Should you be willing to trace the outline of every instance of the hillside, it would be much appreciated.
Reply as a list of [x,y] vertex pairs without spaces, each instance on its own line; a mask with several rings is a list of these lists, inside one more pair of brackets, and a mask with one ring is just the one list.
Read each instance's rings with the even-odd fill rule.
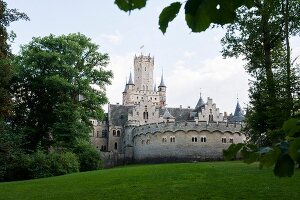
[[203,162],[201,163],[167,164],[153,165],[137,165],[127,166],[104,170],[83,173],[79,173],[57,177],[25,181],[5,183],[0,183],[0,199],[6,200],[13,199],[32,200],[36,199],[51,200],[82,199],[80,200],[107,199],[180,199],[295,199],[299,198],[300,194],[299,188],[300,184],[300,172],[298,169],[292,178],[282,178],[274,177],[271,169],[267,169],[259,170],[257,165],[249,165],[239,162]]

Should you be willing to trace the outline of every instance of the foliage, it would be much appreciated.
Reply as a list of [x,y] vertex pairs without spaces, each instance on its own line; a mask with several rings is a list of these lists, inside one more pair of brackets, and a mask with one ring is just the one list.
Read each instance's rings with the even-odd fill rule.
[[[14,93],[16,111],[13,122],[16,126],[23,127],[28,142],[26,149],[35,151],[39,145],[45,150],[49,150],[50,146],[69,148],[73,146],[77,138],[88,140],[88,134],[91,129],[91,123],[88,121],[92,118],[102,119],[103,113],[101,105],[107,102],[104,86],[109,83],[112,76],[111,72],[104,69],[108,62],[108,54],[103,54],[98,52],[98,46],[92,43],[90,39],[83,35],[79,34],[73,34],[58,36],[51,35],[43,38],[35,38],[27,45],[22,46],[20,55],[16,57],[17,72],[12,82],[12,89]],[[97,91],[94,87],[98,87]]]
[[[270,145],[283,139],[284,133],[280,129],[284,121],[291,117],[291,108],[294,108],[293,103],[290,99],[291,94],[295,92],[297,79],[295,68],[287,65],[286,60],[290,59],[284,44],[285,38],[283,37],[284,29],[282,17],[282,7],[284,7],[284,1],[277,0],[271,1],[257,1],[254,8],[250,9],[243,7],[237,10],[237,19],[232,24],[228,25],[226,34],[222,41],[223,48],[222,53],[224,57],[241,57],[247,62],[245,67],[247,72],[251,75],[250,88],[249,92],[250,100],[250,104],[247,109],[246,118],[246,132],[251,142],[261,145]],[[300,5],[294,0],[290,0],[290,19],[288,25],[288,36],[295,34],[300,30],[300,26],[298,16],[294,14],[300,12]]]
[[[254,6],[254,0],[238,0],[240,1],[232,0],[223,1],[217,0],[187,0],[184,4],[185,15],[185,19],[188,26],[193,32],[199,32],[204,31],[211,25],[224,25],[230,23],[234,21],[236,17],[236,10],[243,5],[249,8]],[[177,16],[183,3],[177,1],[172,3],[168,6],[163,9],[159,17],[159,25],[161,32],[165,33],[169,23]],[[129,12],[136,9],[140,9],[146,6],[146,0],[140,0],[142,1],[134,0],[115,0],[115,4],[122,10],[126,12]]]
[[80,164],[80,170],[81,172],[86,171],[96,170],[100,168],[101,160],[100,161],[100,156],[96,149],[93,148],[90,143],[87,142],[83,140],[80,141],[79,140],[74,148],[73,152],[78,156]]
[[300,170],[296,171],[294,176],[290,178],[278,178],[273,176],[270,169],[257,170],[257,164],[247,165],[240,162],[203,162],[199,163],[187,163],[125,166],[106,170],[101,170],[84,173],[79,173],[51,178],[9,183],[1,183],[0,199],[20,199],[25,200],[46,199],[50,200],[81,199],[97,200],[124,199],[171,199],[257,199],[298,199],[299,195],[300,175]]
[[22,19],[25,20],[30,20],[25,14],[20,12],[16,9],[7,9],[7,3],[2,0],[0,0],[0,106],[0,120],[11,115],[11,96],[9,92],[9,81],[13,74],[13,72],[11,64],[11,60],[10,60],[12,56],[8,42],[9,39],[13,39],[14,33],[9,34],[6,29],[10,24],[12,22],[17,21]]
[[236,144],[232,144],[228,149],[223,151],[225,159],[229,160],[234,158],[236,154],[240,151],[246,163],[251,163],[259,161],[260,165],[260,168],[266,167],[270,167],[275,166],[273,171],[276,176],[283,177],[287,176],[291,177],[294,173],[295,166],[300,164],[300,120],[292,118],[285,122],[283,126],[283,130],[286,134],[286,140],[278,143],[270,147],[262,147],[258,148],[256,145],[250,144],[241,144],[243,143]]

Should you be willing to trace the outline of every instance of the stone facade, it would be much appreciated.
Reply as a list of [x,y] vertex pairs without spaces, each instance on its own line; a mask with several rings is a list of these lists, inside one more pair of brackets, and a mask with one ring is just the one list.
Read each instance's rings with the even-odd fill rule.
[[201,94],[195,108],[170,108],[166,107],[166,96],[167,88],[161,75],[161,82],[157,88],[153,81],[154,61],[154,57],[141,55],[134,58],[134,83],[131,72],[123,93],[123,105],[118,105],[110,104],[108,110],[107,117],[102,123],[93,119],[94,130],[91,139],[93,145],[101,151],[106,159],[110,158],[117,159],[119,162],[122,157],[122,162],[159,162],[201,160],[218,160],[223,159],[222,150],[228,148],[231,143],[240,143],[246,140],[245,135],[241,132],[244,116],[239,104],[237,104],[234,114],[229,116],[225,113],[221,113],[211,98],[208,98],[206,103],[202,100]]

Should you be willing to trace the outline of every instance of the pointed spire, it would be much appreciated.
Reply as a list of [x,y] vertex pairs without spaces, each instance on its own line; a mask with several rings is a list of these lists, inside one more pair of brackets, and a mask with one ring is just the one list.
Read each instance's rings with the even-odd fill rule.
[[166,87],[164,83],[163,74],[161,76],[161,81],[159,86],[157,87]]
[[156,84],[155,82],[154,88],[154,92],[157,92]]
[[201,107],[205,104],[202,98],[201,93],[200,91],[200,97],[195,108],[196,109],[197,109]]
[[230,121],[236,122],[240,122],[244,121],[245,118],[240,105],[239,102],[238,98],[237,97],[237,102],[234,114],[231,120]]
[[129,80],[127,84],[128,85],[134,85],[133,80],[132,82],[132,77],[131,72],[130,70],[130,75]]

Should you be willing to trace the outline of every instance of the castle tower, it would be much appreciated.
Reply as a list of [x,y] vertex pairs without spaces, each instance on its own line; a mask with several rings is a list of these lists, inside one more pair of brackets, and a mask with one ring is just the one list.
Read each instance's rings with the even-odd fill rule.
[[165,107],[166,105],[166,88],[163,77],[163,75],[162,73],[160,85],[158,87],[159,96],[160,100],[160,107]]
[[134,62],[134,77],[135,87],[137,91],[153,91],[153,79],[154,61],[154,57],[150,57],[150,53],[148,56],[145,56],[141,55],[137,57],[135,55]]

